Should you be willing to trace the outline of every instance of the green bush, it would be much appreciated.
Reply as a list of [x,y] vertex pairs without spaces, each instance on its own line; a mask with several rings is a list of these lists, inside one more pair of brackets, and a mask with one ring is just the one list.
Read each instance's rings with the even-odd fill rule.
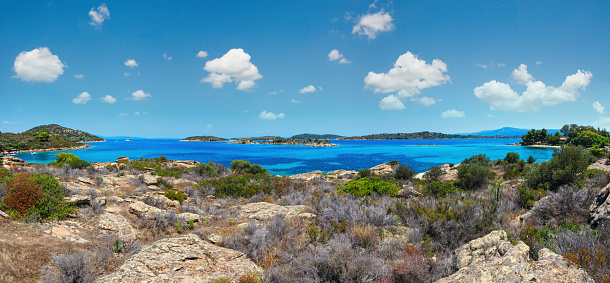
[[395,174],[395,178],[401,180],[408,180],[412,178],[416,173],[407,165],[399,165],[396,170]]
[[518,153],[514,152],[508,152],[504,160],[505,161],[509,163],[517,163],[520,159],[520,157]]
[[491,162],[489,158],[487,158],[485,154],[479,154],[463,160],[461,163],[462,164],[478,164],[488,166]]
[[43,220],[59,219],[63,219],[69,215],[67,214],[75,213],[75,208],[64,202],[64,197],[68,196],[65,190],[53,176],[46,174],[33,174],[32,177],[41,187],[43,191],[43,196],[34,208],[35,209],[32,214]]
[[166,190],[164,194],[165,196],[166,197],[171,200],[176,200],[181,204],[187,196],[183,191],[177,190],[169,189],[167,190]]
[[457,188],[451,183],[447,183],[440,181],[432,181],[427,184],[422,191],[422,194],[427,195],[433,196],[437,198],[442,198],[448,195],[448,194],[452,194],[456,192]]
[[82,160],[77,156],[71,153],[57,153],[59,154],[55,154],[56,158],[57,159],[53,162],[51,164],[57,167],[61,167],[65,164],[69,164],[71,168],[78,169],[82,169],[92,165],[91,164],[87,162]]
[[368,169],[363,169],[359,170],[358,177],[361,178],[369,178],[373,175],[370,169],[366,168]]
[[374,193],[385,195],[396,196],[400,189],[392,184],[382,180],[378,179],[361,178],[357,180],[350,181],[342,185],[341,184],[337,185],[338,187],[338,192],[343,193],[348,193],[353,195],[357,197],[369,196]]
[[291,183],[288,179],[274,176],[259,174],[246,174],[244,175],[235,175],[217,179],[210,179],[202,181],[197,184],[197,188],[204,189],[214,189],[214,197],[225,197],[229,196],[249,198],[261,192],[267,194],[274,192],[280,197]]
[[482,187],[488,183],[488,179],[490,175],[490,169],[486,166],[479,163],[467,163],[461,165],[458,169],[458,186],[465,190],[471,191]]
[[598,158],[604,157],[605,153],[603,149],[599,149],[597,145],[596,145],[589,149],[590,154]]
[[533,156],[529,156],[528,160],[527,158],[527,163],[529,164],[533,164],[536,160]]
[[520,187],[519,190],[519,196],[520,204],[522,207],[529,208],[533,207],[534,203],[545,196],[546,196],[546,191],[543,189],[530,189],[526,187]]
[[423,177],[424,177],[425,180],[432,181],[439,181],[440,178],[443,174],[443,172],[440,166],[432,166],[429,171],[425,172]]
[[177,179],[181,177],[182,173],[183,172],[179,170],[167,169],[157,168],[155,169],[155,173],[157,176],[166,177],[173,177]]
[[251,164],[250,161],[238,160],[233,160],[230,167],[231,169],[240,173],[247,173],[250,168]]
[[535,167],[526,175],[526,183],[532,189],[557,190],[560,185],[571,184],[577,181],[579,175],[585,171],[589,165],[594,159],[587,151],[583,151],[581,147],[565,146],[560,149],[555,151],[551,160],[542,163]]
[[268,174],[268,171],[259,165],[255,164],[248,169],[248,173],[256,175],[261,174],[266,175],[264,174]]
[[198,174],[202,176],[215,177],[219,175],[219,173],[214,164],[211,160],[209,163],[202,163],[198,164],[195,166],[186,170],[188,172],[193,172]]
[[578,146],[588,147],[599,146],[606,146],[610,145],[608,138],[600,135],[591,131],[585,130],[578,133],[576,137],[571,140],[571,144]]

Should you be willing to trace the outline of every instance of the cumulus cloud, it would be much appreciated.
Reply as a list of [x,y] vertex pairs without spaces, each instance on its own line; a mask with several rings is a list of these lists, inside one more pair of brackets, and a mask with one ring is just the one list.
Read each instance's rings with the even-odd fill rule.
[[137,62],[133,59],[128,59],[124,64],[129,67],[133,68],[138,66]]
[[211,73],[200,81],[210,83],[215,88],[222,88],[225,83],[233,82],[237,83],[237,90],[249,91],[256,85],[254,81],[262,78],[256,66],[250,62],[251,56],[243,51],[240,47],[239,49],[231,49],[226,54],[219,58],[206,62],[204,69]]
[[532,112],[537,111],[543,106],[551,106],[559,103],[573,101],[580,97],[579,89],[584,89],[589,85],[592,75],[590,72],[578,70],[575,74],[567,76],[565,80],[560,87],[546,86],[542,81],[534,81],[532,76],[527,73],[526,66],[522,64],[519,68],[513,71],[513,79],[520,82],[531,77],[529,81],[525,82],[526,90],[521,96],[507,84],[493,80],[482,85],[474,89],[474,95],[479,99],[490,104],[490,109],[498,111],[527,112]]
[[101,100],[101,101],[106,103],[111,104],[115,103],[117,100],[117,99],[109,95],[104,96]]
[[598,114],[603,114],[605,109],[605,107],[601,105],[602,104],[598,101],[595,101],[592,105],[594,109],[595,109],[597,113],[598,111]]
[[281,119],[285,118],[285,115],[283,113],[275,114],[271,112],[267,112],[266,109],[259,114],[259,118],[263,120],[272,120]]
[[483,68],[483,69],[504,67],[505,65],[505,63],[497,63],[493,61],[492,60],[489,64],[485,64],[477,63],[476,66]]
[[200,58],[204,58],[208,56],[208,53],[205,51],[202,50],[200,51],[195,55]]
[[535,63],[536,65],[540,65],[544,62],[540,61],[536,61]]
[[172,56],[169,56],[164,53],[162,56],[165,60],[170,61],[172,60]]
[[300,94],[309,93],[315,92],[317,89],[313,85],[309,85],[299,90],[299,92]]
[[443,118],[461,118],[466,116],[464,111],[460,111],[453,109],[452,110],[448,110],[443,112],[441,116]]
[[121,117],[126,116],[129,114],[127,113],[119,113],[118,116]]
[[337,49],[333,49],[328,55],[329,59],[329,61],[334,61],[339,60],[339,64],[347,64],[352,63],[346,59],[343,54],[341,54]]
[[436,104],[436,100],[434,98],[430,97],[425,97],[425,96],[415,100],[419,103],[425,106],[430,106]]
[[89,23],[97,28],[101,28],[102,25],[105,20],[109,19],[110,15],[109,11],[106,5],[107,4],[101,4],[96,11],[93,7],[88,13],[92,21]]
[[477,63],[479,64],[476,65],[484,69],[487,69],[489,67],[486,65]]
[[397,96],[393,95],[389,95],[381,100],[379,104],[380,109],[385,110],[402,110],[406,108],[402,102]]
[[534,81],[534,77],[530,74],[528,73],[527,69],[527,65],[523,64],[521,64],[517,69],[513,70],[513,72],[511,76],[515,81],[516,82],[520,84],[525,84],[530,81]]
[[148,93],[146,93],[142,90],[138,90],[134,92],[132,92],[130,99],[133,100],[145,100],[152,96]]
[[60,60],[57,55],[53,55],[47,47],[41,47],[30,51],[22,51],[16,58],[14,64],[14,70],[17,74],[13,77],[19,78],[23,81],[32,82],[54,82],[59,76],[63,74],[65,65]]
[[134,111],[134,114],[137,116],[144,115],[148,115],[148,112],[144,112]]
[[79,74],[75,74],[74,77],[78,79],[82,79],[84,76],[85,75]]
[[300,101],[293,99],[290,101],[293,103],[300,103]]
[[90,99],[91,101],[91,95],[87,92],[83,92],[80,94],[75,98],[71,101],[75,104],[86,104]]
[[374,14],[369,13],[360,17],[357,24],[353,27],[352,34],[365,35],[370,39],[374,39],[379,32],[390,31],[394,29],[393,20],[392,16],[385,12],[381,11]]

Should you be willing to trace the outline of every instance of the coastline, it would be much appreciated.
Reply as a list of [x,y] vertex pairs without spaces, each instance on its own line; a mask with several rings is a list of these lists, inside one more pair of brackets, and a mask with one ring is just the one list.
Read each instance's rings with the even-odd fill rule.
[[233,141],[228,143],[237,144],[259,144],[278,145],[278,146],[285,145],[296,145],[314,147],[329,147],[338,146],[338,144],[330,143],[318,143],[310,142],[312,143],[306,142],[286,142],[282,143],[264,142],[253,142],[243,143],[237,141]]
[[45,152],[62,151],[77,150],[84,149],[92,147],[93,146],[86,144],[82,144],[84,145],[74,147],[54,148],[45,149],[25,150],[18,150],[17,153],[40,152]]
[[518,146],[526,147],[541,148],[557,148],[557,149],[561,148],[561,146],[543,145],[522,145],[519,143],[514,143],[516,144],[511,144],[509,145]]

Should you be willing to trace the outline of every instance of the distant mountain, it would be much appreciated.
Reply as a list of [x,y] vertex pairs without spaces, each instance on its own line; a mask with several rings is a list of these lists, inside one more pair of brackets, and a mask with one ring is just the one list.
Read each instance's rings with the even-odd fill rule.
[[104,141],[104,139],[92,134],[76,129],[77,130],[68,128],[55,124],[51,124],[47,125],[43,125],[35,127],[23,133],[34,135],[40,132],[46,132],[52,137],[58,137],[58,138],[74,142],[87,142]]
[[[495,136],[518,137],[525,135],[526,133],[532,129],[524,129],[509,127],[504,127],[499,129],[493,130],[486,130],[478,132],[468,133],[463,133],[460,135],[466,135],[485,136],[490,137]],[[548,134],[553,134],[560,131],[559,129],[547,129]]]
[[227,141],[227,139],[217,137],[213,136],[192,136],[184,139],[181,141]]
[[307,140],[309,139],[314,140],[318,139],[319,140],[325,140],[341,138],[343,136],[332,134],[317,134],[303,133],[305,134],[300,134],[292,136],[290,139],[303,140]]

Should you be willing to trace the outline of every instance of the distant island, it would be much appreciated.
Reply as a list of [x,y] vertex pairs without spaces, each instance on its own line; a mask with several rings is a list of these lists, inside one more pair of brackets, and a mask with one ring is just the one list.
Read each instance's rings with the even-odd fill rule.
[[305,134],[300,134],[292,136],[290,139],[297,140],[326,140],[339,139],[344,138],[343,136],[332,134],[317,134],[303,133]]
[[90,146],[81,142],[92,142],[105,141],[101,138],[83,131],[72,129],[53,124],[36,127],[21,133],[0,133],[0,153],[7,154],[17,152],[57,151],[62,150],[69,150],[86,148]]
[[344,137],[339,139],[346,140],[378,140],[401,139],[476,139],[503,138],[507,137],[492,137],[482,136],[468,135],[448,134],[432,132],[424,131],[423,132],[407,133],[386,133],[374,134],[362,136]]
[[182,139],[181,141],[198,141],[213,142],[224,141],[228,141],[228,139],[212,136],[193,136]]

